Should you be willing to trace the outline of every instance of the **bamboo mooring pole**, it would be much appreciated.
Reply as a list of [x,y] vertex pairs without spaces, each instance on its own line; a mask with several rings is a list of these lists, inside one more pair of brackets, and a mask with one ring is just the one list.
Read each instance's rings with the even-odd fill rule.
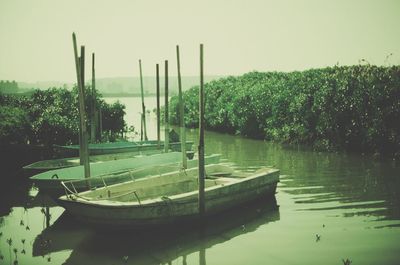
[[98,115],[99,123],[99,139],[101,143],[102,140],[103,130],[102,109],[100,104],[99,109]]
[[206,250],[204,246],[203,245],[199,251],[199,265],[206,265]]
[[164,124],[165,122],[164,129],[165,134],[164,145],[164,152],[167,153],[169,148],[169,123],[168,116],[169,118],[168,107],[168,60],[165,60],[165,101],[164,120]]
[[[141,60],[139,60],[140,76],[141,91],[142,109],[142,116],[143,122],[142,120],[143,126],[144,140],[148,141],[146,126],[146,121],[145,117],[146,115],[146,111],[144,101],[144,95],[143,82],[142,69]],[[143,140],[143,135],[141,135],[141,139]]]
[[91,120],[90,118],[91,126],[91,136],[90,138],[92,143],[96,142],[97,140],[96,133],[97,129],[96,118],[96,111],[97,113],[96,106],[96,100],[95,81],[95,55],[96,54],[92,53],[92,86],[91,93],[92,97],[91,106]]
[[205,212],[205,190],[204,192],[205,184],[205,169],[204,156],[205,152],[204,147],[204,87],[203,64],[203,44],[200,44],[200,77],[199,100],[199,144],[198,148],[199,170],[199,174],[198,181],[199,185],[198,203],[199,213],[202,218]]
[[51,207],[46,206],[45,209],[45,216],[46,224],[46,228],[50,227],[50,222],[51,216],[49,208]]
[[177,60],[178,84],[179,96],[179,103],[180,123],[180,131],[181,137],[180,142],[181,142],[182,162],[182,166],[185,170],[187,167],[186,144],[185,124],[184,123],[184,103],[182,93],[181,75],[180,70],[180,58],[179,47],[177,44],[176,48]]
[[158,149],[162,148],[161,147],[160,140],[160,91],[159,74],[159,64],[156,64],[156,88],[157,106],[157,135]]
[[[84,161],[83,154],[84,154],[83,147],[83,140],[82,127],[79,125],[79,135],[78,139],[79,145],[79,151],[80,165],[84,165]],[[78,110],[79,116],[80,114],[79,101],[79,85],[80,87],[79,83],[77,86],[78,88]],[[78,57],[78,59],[79,69],[80,69],[82,64],[81,61],[82,60],[81,57]],[[81,124],[80,121],[81,120],[81,116],[80,115],[79,118],[79,124]],[[81,78],[81,70],[79,70],[80,72],[80,80]]]
[[141,140],[141,141],[145,140],[143,138],[143,114],[140,115],[141,119],[140,117],[141,125],[140,129],[141,128],[140,130]]
[[82,103],[83,109],[82,113],[83,113],[82,119],[83,121],[81,125],[82,127],[82,137],[83,159],[85,175],[85,178],[89,178],[90,176],[89,152],[88,147],[88,135],[86,119],[85,100],[85,46],[81,46],[81,69],[80,67],[81,73],[81,89],[80,100]]
[[85,47],[81,45],[81,59],[79,63],[77,48],[76,39],[75,33],[73,33],[73,41],[75,61],[76,67],[77,81],[79,96],[78,95],[79,103],[80,121],[80,125],[82,133],[82,140],[81,144],[83,147],[83,159],[85,179],[90,177],[90,167],[88,153],[87,135],[86,124],[84,100],[84,75],[81,74],[84,72],[84,55]]

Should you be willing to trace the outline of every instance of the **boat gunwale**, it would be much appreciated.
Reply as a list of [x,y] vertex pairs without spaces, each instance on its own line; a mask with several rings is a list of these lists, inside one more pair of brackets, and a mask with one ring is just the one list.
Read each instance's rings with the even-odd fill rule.
[[[151,207],[158,206],[162,203],[165,203],[166,200],[161,196],[154,198],[142,200],[140,202],[136,201],[130,201],[126,202],[118,201],[114,201],[106,199],[96,200],[98,199],[92,199],[83,195],[75,196],[74,199],[67,198],[66,195],[59,197],[60,201],[72,203],[80,203],[88,205],[106,208],[119,208],[119,209],[136,207],[134,208]],[[260,169],[254,173],[250,173],[251,175],[246,177],[240,178],[230,178],[235,181],[224,183],[215,185],[205,188],[205,193],[216,189],[220,189],[224,187],[228,187],[234,185],[238,185],[245,182],[251,181],[259,177],[276,174],[278,173],[278,177],[266,182],[264,186],[271,184],[279,183],[279,176],[280,170],[278,169],[265,167]],[[193,196],[198,194],[198,190],[194,190],[188,192],[176,194],[169,196],[165,196],[170,200],[176,203],[182,202],[182,199],[189,198]],[[139,179],[136,181],[144,181],[155,178],[160,177],[164,177],[168,174],[162,174],[161,176],[155,176],[149,177],[145,179]],[[81,194],[92,192],[93,191],[84,191],[86,192],[81,192]],[[126,183],[119,183],[114,185],[128,184]],[[171,172],[169,174],[175,173],[177,172]],[[214,165],[219,165],[217,164],[211,164]],[[108,186],[111,187],[112,185]]]
[[[125,149],[137,147],[149,147],[158,146],[158,142],[156,140],[155,143],[151,142],[145,143],[144,144],[133,142],[121,142],[117,144],[115,145],[117,146],[113,146],[111,145],[116,143],[114,142],[110,143],[104,143],[102,144],[106,146],[94,146],[90,144],[89,145],[89,150],[108,150]],[[62,146],[58,145],[55,147],[62,149],[73,150],[77,150],[79,149],[79,145],[70,145]],[[186,141],[186,145],[192,145],[195,143],[192,141]],[[175,142],[171,143],[168,144],[172,145],[179,145],[182,143],[180,142]],[[161,145],[165,144],[162,141]]]

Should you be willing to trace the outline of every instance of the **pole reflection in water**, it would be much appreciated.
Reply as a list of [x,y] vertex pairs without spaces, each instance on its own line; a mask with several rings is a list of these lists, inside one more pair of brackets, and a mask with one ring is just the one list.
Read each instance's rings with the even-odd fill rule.
[[199,264],[202,265],[206,265],[206,252],[205,248],[201,248],[199,252]]

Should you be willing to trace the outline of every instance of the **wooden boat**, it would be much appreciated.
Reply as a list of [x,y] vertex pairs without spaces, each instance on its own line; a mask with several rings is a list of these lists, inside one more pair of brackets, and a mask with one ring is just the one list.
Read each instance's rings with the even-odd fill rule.
[[[146,156],[142,156],[131,158],[90,164],[91,178],[90,182],[94,186],[98,185],[96,181],[103,184],[103,180],[94,178],[100,176],[107,174],[111,174],[107,177],[107,185],[122,182],[120,181],[132,180],[130,176],[122,173],[149,167],[159,169],[161,165],[165,167],[165,170],[171,171],[180,167],[182,156],[180,152],[171,152]],[[87,180],[84,176],[84,169],[82,165],[78,166],[71,167],[48,171],[35,175],[30,178],[39,189],[42,192],[48,193],[53,195],[62,194],[64,190],[61,184],[62,181],[81,180],[85,180],[85,181],[77,183],[75,187],[78,190],[87,189]],[[218,163],[221,155],[212,155],[207,157],[206,158],[206,163]],[[197,166],[197,159],[188,160],[188,167],[192,167]],[[141,177],[145,175],[145,173],[141,173]]]
[[[71,214],[81,221],[98,225],[119,226],[150,226],[165,225],[183,221],[199,219],[198,208],[198,168],[192,168],[184,171],[178,171],[157,175],[142,179],[125,182],[79,193],[71,191],[68,187],[68,183],[63,183],[68,194],[59,198],[59,203]],[[279,169],[263,168],[253,173],[235,172],[229,167],[219,164],[212,164],[205,167],[206,172],[205,187],[205,215],[211,215],[266,195],[274,196],[279,176]]]
[[[64,158],[45,160],[38,161],[28,165],[24,166],[23,168],[27,175],[32,176],[32,175],[51,170],[69,167],[78,166],[80,165],[80,157],[67,157],[69,158]],[[152,155],[160,153],[160,150],[149,150],[145,151],[128,152],[109,154],[98,155],[94,155],[89,157],[91,163],[95,163],[115,160],[131,158],[137,157],[145,155]],[[194,154],[193,151],[188,151],[187,155],[189,159],[192,159]]]
[[[112,154],[116,153],[129,152],[133,152],[153,150],[159,150],[158,141],[154,140],[149,141],[127,142],[114,142],[93,144],[89,144],[89,155]],[[54,147],[65,154],[77,156],[78,155],[79,149],[79,145],[73,145],[63,146],[55,145]],[[181,142],[175,142],[173,143],[169,143],[169,148],[173,151],[180,151],[181,147]],[[193,141],[186,141],[186,150],[192,150]],[[161,149],[165,148],[163,140],[161,143]]]

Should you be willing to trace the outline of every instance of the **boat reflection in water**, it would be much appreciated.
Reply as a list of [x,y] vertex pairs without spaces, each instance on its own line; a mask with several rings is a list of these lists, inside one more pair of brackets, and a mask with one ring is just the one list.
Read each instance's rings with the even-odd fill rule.
[[[280,220],[279,209],[274,196],[260,199],[210,217],[202,224],[192,225],[188,224],[177,227],[171,226],[146,229],[114,230],[97,230],[73,221],[70,216],[64,214],[50,227],[44,230],[35,240],[33,247],[33,255],[44,255],[63,250],[72,249],[72,253],[64,264],[118,264],[122,263],[133,264],[159,264],[170,263],[175,260],[182,258],[182,263],[186,264],[186,257],[198,251],[200,264],[205,264],[206,258],[206,250],[214,246],[228,241],[238,236],[256,231],[259,227]],[[42,242],[51,242],[50,247]]]

